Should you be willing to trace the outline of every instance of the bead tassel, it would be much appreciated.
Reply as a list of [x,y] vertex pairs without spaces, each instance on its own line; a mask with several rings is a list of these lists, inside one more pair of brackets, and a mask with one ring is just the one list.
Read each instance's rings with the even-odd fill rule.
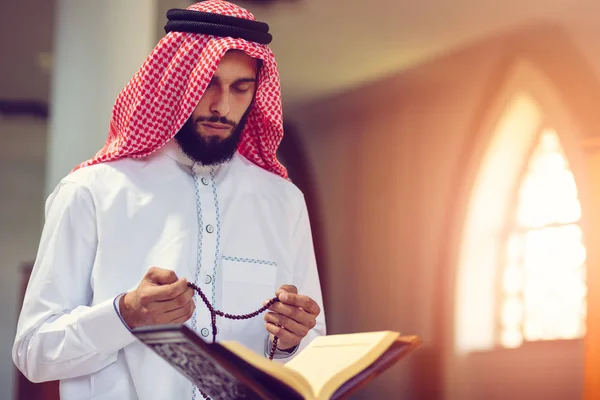
[[[201,289],[196,285],[194,283],[188,282],[188,286],[195,290],[211,313],[211,324],[213,343],[216,342],[217,329],[216,322],[216,316],[218,316],[234,320],[241,320],[253,318],[265,311],[273,304],[279,301],[278,297],[274,297],[267,302],[268,303],[256,311],[248,314],[235,315],[214,309]],[[274,336],[271,348],[269,354],[269,360],[272,360],[278,343],[278,337]],[[201,395],[206,399],[210,398],[200,390]]]

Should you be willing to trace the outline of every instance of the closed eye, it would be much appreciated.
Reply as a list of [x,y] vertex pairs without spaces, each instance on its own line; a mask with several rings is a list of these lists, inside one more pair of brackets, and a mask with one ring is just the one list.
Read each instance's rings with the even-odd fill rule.
[[233,82],[231,86],[234,91],[241,94],[253,89],[256,83],[256,79],[251,77],[247,77],[243,78],[240,78]]
[[249,91],[251,89],[252,85],[237,85],[232,87],[233,90],[238,93],[245,93]]

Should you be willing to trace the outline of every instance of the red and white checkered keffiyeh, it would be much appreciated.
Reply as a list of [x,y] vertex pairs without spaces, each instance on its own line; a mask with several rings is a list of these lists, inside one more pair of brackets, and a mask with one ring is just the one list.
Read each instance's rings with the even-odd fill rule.
[[[252,57],[263,60],[263,66],[259,72],[257,93],[237,150],[246,158],[266,170],[287,178],[287,171],[276,158],[276,152],[283,136],[282,111],[279,75],[274,55],[268,46],[241,39],[192,33],[170,32],[160,41],[141,67],[117,97],[112,113],[107,141],[104,146],[93,158],[78,165],[73,171],[82,167],[127,157],[140,158],[150,155],[172,139],[192,113],[198,103],[217,68],[219,61],[227,51],[233,49],[242,50]],[[190,6],[188,10],[210,12],[252,20],[256,20],[252,14],[239,6],[220,0],[208,0]]]

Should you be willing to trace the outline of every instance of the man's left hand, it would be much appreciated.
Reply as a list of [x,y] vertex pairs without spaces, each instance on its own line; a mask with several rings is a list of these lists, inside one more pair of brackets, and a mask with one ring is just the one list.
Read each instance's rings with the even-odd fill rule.
[[283,285],[275,292],[280,301],[273,304],[269,309],[272,311],[265,314],[266,328],[271,335],[272,340],[274,335],[278,337],[278,349],[283,350],[289,350],[298,345],[301,341],[316,324],[316,318],[321,312],[319,305],[310,297],[303,295],[299,295],[296,287],[291,285]]

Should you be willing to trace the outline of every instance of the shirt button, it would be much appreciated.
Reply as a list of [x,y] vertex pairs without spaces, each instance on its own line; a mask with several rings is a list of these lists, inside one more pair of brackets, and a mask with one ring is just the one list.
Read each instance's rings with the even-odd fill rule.
[[214,228],[213,226],[209,224],[209,225],[206,226],[206,230],[208,233],[212,233],[214,232]]
[[209,334],[209,330],[206,328],[202,328],[201,330],[201,334],[203,337],[207,337]]
[[206,186],[208,186],[209,182],[207,178],[206,177],[202,177],[201,180],[202,184]]
[[211,283],[212,279],[213,278],[209,275],[206,275],[205,278],[205,283],[207,284]]

